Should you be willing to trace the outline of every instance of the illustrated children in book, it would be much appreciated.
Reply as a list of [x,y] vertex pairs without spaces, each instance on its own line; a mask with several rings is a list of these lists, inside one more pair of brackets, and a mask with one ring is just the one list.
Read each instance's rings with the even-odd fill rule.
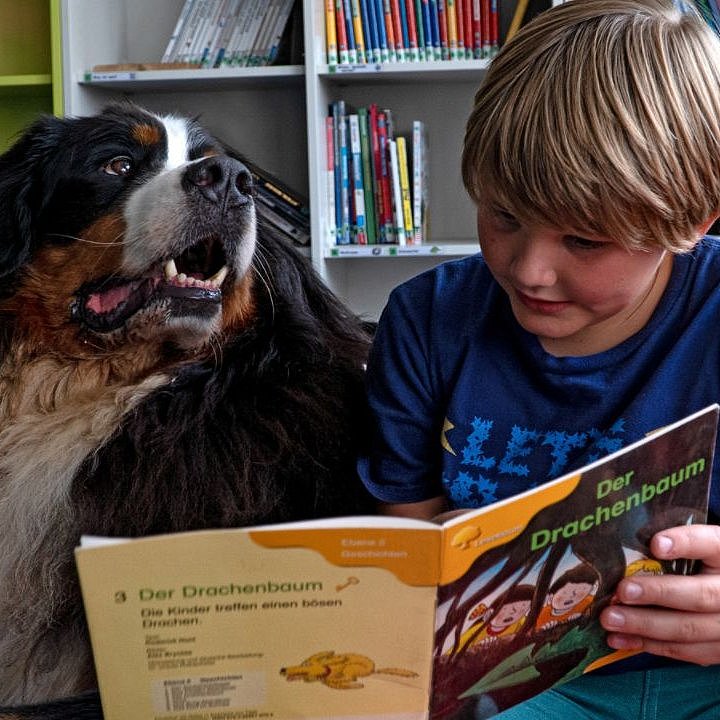
[[499,607],[489,606],[479,603],[471,612],[468,619],[474,621],[461,637],[458,649],[476,650],[481,651],[483,645],[502,639],[512,639],[523,626],[531,609],[535,590],[533,586],[525,584],[519,584],[512,587],[500,602]]
[[[387,513],[427,518],[449,509],[481,506],[526,490],[609,453],[720,399],[720,241],[704,235],[720,213],[720,40],[693,10],[667,0],[570,0],[538,15],[501,50],[481,83],[467,125],[462,160],[463,181],[476,207],[481,254],[442,264],[393,291],[379,323],[366,378],[373,413],[371,453],[359,462],[365,482]],[[710,523],[670,528],[652,536],[649,548],[656,560],[696,559],[701,565],[696,575],[636,575],[619,579],[615,603],[599,614],[610,648],[644,651],[542,693],[498,715],[503,720],[546,718],[716,718],[720,704],[720,488],[720,463],[716,463],[710,497]],[[485,705],[474,717],[489,716]]]
[[580,564],[564,572],[550,587],[543,606],[538,615],[535,626],[536,630],[544,630],[581,617],[588,612],[594,600],[599,586],[598,575],[590,565]]

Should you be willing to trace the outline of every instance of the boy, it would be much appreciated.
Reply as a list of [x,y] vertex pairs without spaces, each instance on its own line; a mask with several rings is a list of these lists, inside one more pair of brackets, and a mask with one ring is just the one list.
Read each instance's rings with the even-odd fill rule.
[[[628,444],[720,398],[720,244],[703,236],[720,212],[720,41],[695,13],[678,10],[669,0],[573,0],[539,15],[499,53],[480,88],[467,127],[462,162],[464,183],[476,205],[481,255],[443,264],[395,289],[381,318],[368,370],[368,391],[374,414],[372,452],[360,464],[365,482],[387,513],[429,518],[444,510],[482,505],[527,489]],[[658,559],[695,558],[703,563],[695,577],[645,576],[624,579],[617,588],[617,601],[600,616],[610,648],[635,648],[646,652],[549,691],[496,716],[504,720],[562,718],[717,718],[720,701],[720,527],[710,524],[673,528],[654,536],[650,549]],[[711,524],[720,518],[720,464],[716,462],[710,504]]]

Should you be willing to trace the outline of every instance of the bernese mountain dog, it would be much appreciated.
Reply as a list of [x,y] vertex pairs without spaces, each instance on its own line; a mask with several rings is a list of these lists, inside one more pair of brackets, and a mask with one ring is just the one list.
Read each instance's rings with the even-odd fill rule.
[[254,206],[252,177],[241,158],[189,119],[152,113],[130,104],[117,104],[92,117],[38,119],[0,159],[0,648],[0,718],[100,718],[92,660],[72,553],[81,535],[134,536],[372,512],[372,503],[356,475],[355,463],[367,422],[362,379],[369,340],[365,327],[326,287],[298,251],[259,225]]

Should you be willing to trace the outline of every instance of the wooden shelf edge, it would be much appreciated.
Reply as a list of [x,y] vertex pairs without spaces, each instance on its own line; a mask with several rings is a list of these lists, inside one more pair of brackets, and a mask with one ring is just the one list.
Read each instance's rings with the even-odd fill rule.
[[48,74],[22,74],[6,75],[0,74],[0,87],[31,87],[52,86],[52,77],[49,72]]

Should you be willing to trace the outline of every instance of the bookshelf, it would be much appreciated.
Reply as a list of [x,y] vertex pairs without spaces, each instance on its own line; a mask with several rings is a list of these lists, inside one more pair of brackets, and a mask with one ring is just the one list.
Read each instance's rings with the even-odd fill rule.
[[[110,100],[125,97],[156,111],[187,113],[198,118],[212,132],[310,198],[312,230],[311,259],[320,276],[357,312],[371,319],[377,318],[391,289],[400,282],[444,260],[476,252],[474,210],[463,189],[460,176],[460,155],[465,123],[476,89],[488,64],[486,60],[445,61],[331,69],[325,62],[325,0],[305,0],[302,10],[302,32],[305,50],[305,65],[196,70],[164,70],[93,74],[88,71],[98,64],[151,62],[160,60],[184,0],[153,0],[151,13],[147,0],[60,0],[65,111],[76,116],[94,113]],[[324,120],[331,102],[340,98],[355,106],[375,103],[393,110],[397,134],[409,136],[414,118],[425,121],[429,152],[430,188],[430,243],[421,247],[329,248],[322,230],[326,207],[324,172],[325,150]],[[515,0],[500,1],[501,27],[507,28],[513,13]]]
[[59,22],[59,0],[23,0],[0,0],[0,152],[7,148],[20,130],[40,113],[62,113]]

